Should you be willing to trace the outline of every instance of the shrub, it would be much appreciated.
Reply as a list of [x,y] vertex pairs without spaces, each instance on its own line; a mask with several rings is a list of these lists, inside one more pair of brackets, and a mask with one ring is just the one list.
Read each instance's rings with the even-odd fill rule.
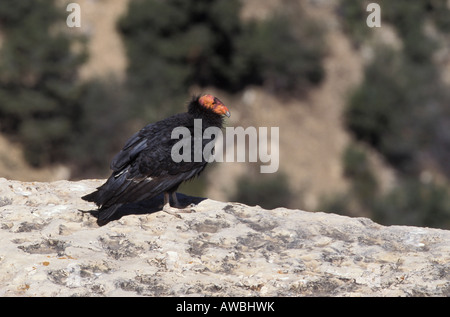
[[409,179],[404,181],[390,192],[378,199],[372,206],[373,212],[374,220],[383,224],[392,224],[424,226],[450,229],[450,192],[449,188],[443,185],[438,185],[432,182],[428,183],[423,183],[414,179]]
[[80,117],[76,126],[71,132],[66,152],[71,159],[66,161],[72,168],[72,178],[79,178],[93,177],[94,174],[98,177],[106,177],[110,172],[108,162],[112,159],[114,155],[124,144],[127,138],[135,132],[135,127],[130,127],[130,115],[128,111],[129,100],[127,95],[123,88],[122,83],[112,78],[107,80],[92,79],[82,85],[82,94],[79,100],[81,105],[80,110]]
[[235,59],[239,61],[241,65],[240,69],[245,67],[245,71],[240,72],[242,78],[238,82],[240,87],[251,84],[262,84],[273,93],[280,94],[303,94],[311,87],[321,83],[325,75],[322,60],[325,54],[325,48],[322,38],[323,31],[316,23],[303,17],[299,11],[300,17],[295,17],[301,22],[293,22],[287,14],[277,13],[263,21],[255,21],[248,23],[243,35],[238,40],[238,48]]
[[251,205],[258,205],[264,208],[269,209],[280,207],[289,207],[294,198],[293,194],[289,186],[287,176],[282,173],[277,173],[272,175],[259,176],[257,180],[253,180],[246,176],[241,177],[237,182],[236,192],[234,194],[231,198],[232,201],[236,201]]
[[67,141],[76,124],[80,109],[80,105],[77,101],[81,92],[80,87],[76,83],[77,69],[86,58],[86,53],[74,53],[71,49],[73,42],[81,42],[80,38],[69,36],[61,32],[55,32],[54,26],[60,21],[65,21],[61,10],[57,9],[53,1],[39,0],[23,0],[25,1],[0,2],[0,20],[1,30],[5,37],[0,53],[0,123],[2,132],[14,136],[24,144],[26,159],[35,166],[40,165],[64,158],[64,149]]
[[[136,97],[136,113],[144,112],[148,118],[158,118],[174,111],[176,106],[184,99],[189,87],[196,85],[201,87],[212,86],[232,92],[240,91],[249,85],[265,85],[276,93],[305,91],[312,85],[319,84],[325,75],[321,63],[325,52],[320,29],[317,24],[305,18],[296,24],[285,14],[278,14],[263,21],[242,22],[238,14],[241,6],[239,0],[183,0],[170,0],[164,1],[143,0],[130,2],[127,14],[120,19],[118,27],[124,39],[129,60],[128,77],[129,88]],[[153,106],[149,108],[150,99]]]
[[405,66],[396,53],[389,49],[382,49],[377,52],[375,59],[365,70],[365,80],[350,99],[345,115],[346,124],[359,140],[367,142],[384,155],[391,164],[405,172],[413,169],[415,155],[420,139],[416,137],[420,130],[413,125],[418,104],[411,100],[410,95],[416,93],[412,91],[413,87],[409,85]]
[[370,37],[371,32],[371,28],[367,27],[366,21],[368,13],[366,11],[367,6],[369,2],[367,1],[341,0],[338,6],[337,12],[341,19],[344,31],[349,34],[354,46],[359,47],[366,39]]
[[366,204],[370,203],[375,198],[378,193],[378,182],[373,172],[372,168],[365,152],[357,146],[353,144],[348,146],[343,155],[342,161],[344,166],[344,175],[352,181],[351,191],[356,198]]
[[240,26],[239,15],[239,2],[235,0],[191,1],[170,0],[166,1],[148,0],[144,1],[130,1],[127,14],[120,19],[118,26],[126,45],[129,62],[128,75],[128,87],[135,93],[137,105],[136,112],[146,114],[146,118],[159,119],[169,113],[173,113],[178,104],[182,103],[189,87],[193,85],[214,85],[220,87],[227,87],[228,83],[226,73],[233,54],[233,39],[239,31]]

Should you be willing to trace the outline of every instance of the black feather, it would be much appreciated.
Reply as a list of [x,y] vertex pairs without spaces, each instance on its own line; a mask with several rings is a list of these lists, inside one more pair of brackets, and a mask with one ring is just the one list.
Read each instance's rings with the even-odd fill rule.
[[91,202],[96,202],[98,198],[97,199],[98,195],[98,191],[94,191],[96,192],[93,192],[82,197],[83,200]]
[[110,207],[103,209],[98,210],[100,211],[98,217],[98,223],[99,225],[103,225],[107,223],[110,217],[114,215],[114,213],[123,205],[121,204],[115,204]]
[[[180,140],[171,139],[172,130],[177,127],[185,127],[189,129],[193,137],[194,133],[194,119],[202,119],[202,130],[212,126],[222,128],[223,122],[222,116],[215,113],[211,110],[201,106],[198,101],[199,97],[195,97],[188,106],[188,112],[175,115],[158,122],[147,125],[131,137],[125,144],[123,148],[112,160],[110,166],[113,172],[106,182],[94,192],[81,198],[85,200],[96,203],[99,208],[99,214],[98,219],[99,223],[105,223],[124,204],[150,199],[164,192],[174,192],[182,182],[199,175],[205,169],[207,162],[202,158],[202,162],[174,162],[171,157],[171,152],[173,145]],[[193,158],[194,146],[192,141],[191,152]],[[203,140],[203,148],[210,140]]]

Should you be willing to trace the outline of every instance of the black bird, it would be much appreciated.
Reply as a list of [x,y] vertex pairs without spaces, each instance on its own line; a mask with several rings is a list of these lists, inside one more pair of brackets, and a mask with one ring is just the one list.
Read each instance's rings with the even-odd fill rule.
[[[176,207],[180,207],[175,193],[181,183],[199,175],[206,166],[207,162],[202,154],[201,160],[183,160],[179,162],[172,159],[172,147],[181,140],[171,138],[172,132],[175,128],[180,127],[189,129],[190,135],[194,137],[194,119],[201,119],[202,132],[209,127],[216,127],[222,129],[224,116],[230,117],[229,109],[217,98],[211,95],[195,96],[189,104],[187,112],[178,114],[157,122],[149,124],[135,134],[128,140],[123,148],[113,159],[110,166],[113,172],[106,182],[94,192],[81,198],[87,201],[94,202],[99,207],[98,224],[106,224],[122,204],[137,202],[152,198],[164,192],[164,211],[175,215],[179,212],[189,212],[184,210],[172,208],[170,204],[170,195]],[[205,146],[212,139],[202,139],[202,153]],[[191,158],[194,158],[194,142],[191,142]]]

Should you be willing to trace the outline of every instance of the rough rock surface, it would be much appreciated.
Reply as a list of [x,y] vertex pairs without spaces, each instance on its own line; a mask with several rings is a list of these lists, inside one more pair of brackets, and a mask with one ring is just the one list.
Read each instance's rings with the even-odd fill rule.
[[185,203],[196,202],[195,213],[183,214],[181,219],[158,211],[160,202],[154,201],[127,207],[120,218],[99,228],[94,217],[89,211],[95,207],[79,198],[101,184],[103,180],[89,180],[76,182],[60,181],[52,183],[27,183],[0,179],[0,296],[257,296],[450,296],[450,231],[402,226],[381,226],[365,218],[351,218],[332,214],[308,212],[281,208],[270,210],[239,204],[181,197]]

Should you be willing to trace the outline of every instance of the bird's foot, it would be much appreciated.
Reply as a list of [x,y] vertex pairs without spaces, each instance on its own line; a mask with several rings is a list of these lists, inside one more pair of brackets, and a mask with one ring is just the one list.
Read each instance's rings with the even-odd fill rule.
[[189,206],[185,208],[176,208],[169,205],[171,204],[167,203],[163,206],[163,211],[178,218],[182,219],[180,213],[191,213],[195,212],[195,210],[188,207],[192,207],[190,206]]

